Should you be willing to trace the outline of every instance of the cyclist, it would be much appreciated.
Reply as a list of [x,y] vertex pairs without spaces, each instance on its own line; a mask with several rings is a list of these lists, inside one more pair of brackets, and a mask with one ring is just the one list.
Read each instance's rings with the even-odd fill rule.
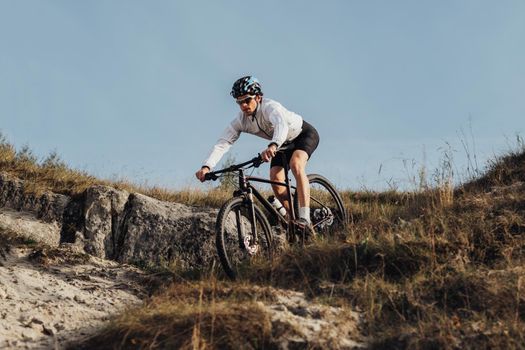
[[[271,141],[261,153],[262,159],[266,162],[270,161],[270,177],[271,181],[285,182],[284,166],[281,157],[275,157],[278,148],[293,142],[294,147],[285,151],[289,166],[296,180],[297,192],[299,203],[299,218],[297,223],[301,225],[310,225],[310,189],[305,169],[307,162],[319,143],[319,136],[315,128],[308,123],[299,115],[288,110],[279,103],[263,96],[260,82],[254,76],[246,76],[235,81],[230,93],[240,107],[240,111],[227,128],[225,129],[201,168],[196,173],[196,177],[202,182],[205,178],[205,174],[211,171],[238,138],[241,132],[247,132]],[[289,213],[290,208],[285,187],[272,185],[275,194]]]

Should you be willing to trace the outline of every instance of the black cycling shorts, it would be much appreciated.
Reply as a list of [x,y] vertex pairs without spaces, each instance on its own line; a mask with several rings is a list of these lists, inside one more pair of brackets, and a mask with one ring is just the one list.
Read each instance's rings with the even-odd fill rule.
[[[318,146],[319,142],[319,135],[316,129],[311,125],[303,120],[302,129],[301,133],[293,140],[283,144],[284,147],[289,144],[293,144],[294,146],[284,151],[287,161],[289,162],[295,150],[303,150],[308,154],[308,158],[310,158],[312,154]],[[279,153],[273,158],[272,158],[270,166],[272,167],[277,166],[284,167],[284,165],[281,153]]]

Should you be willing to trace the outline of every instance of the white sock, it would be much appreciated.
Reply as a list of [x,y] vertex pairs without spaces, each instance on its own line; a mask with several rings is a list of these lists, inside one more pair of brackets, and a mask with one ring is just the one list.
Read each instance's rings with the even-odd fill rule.
[[309,223],[311,223],[310,216],[310,208],[308,207],[300,207],[299,210],[299,218],[303,218],[304,219]]

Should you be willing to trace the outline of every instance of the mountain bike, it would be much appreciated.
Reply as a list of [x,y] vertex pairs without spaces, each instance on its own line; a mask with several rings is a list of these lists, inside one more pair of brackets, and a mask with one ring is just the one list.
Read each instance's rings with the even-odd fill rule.
[[[286,233],[286,240],[290,243],[299,242],[304,243],[315,235],[322,235],[327,236],[344,228],[346,221],[346,212],[341,197],[333,185],[323,176],[316,174],[307,175],[310,185],[310,206],[311,226],[299,225],[296,219],[299,207],[298,198],[295,194],[297,188],[290,184],[289,171],[284,150],[294,145],[279,148],[276,156],[282,156],[285,165],[285,182],[270,181],[269,179],[246,175],[246,170],[259,167],[263,162],[260,155],[248,161],[205,174],[205,180],[216,180],[227,173],[236,172],[238,180],[238,189],[234,191],[233,197],[224,203],[219,212],[216,223],[216,244],[220,261],[228,277],[233,280],[252,262],[257,259],[272,260],[275,248],[273,233],[269,220],[278,223]],[[286,187],[288,203],[290,203],[290,210],[287,216],[283,215],[253,186],[252,182],[262,183]],[[262,210],[261,206],[267,210],[268,215]],[[255,204],[256,198],[260,205]]]

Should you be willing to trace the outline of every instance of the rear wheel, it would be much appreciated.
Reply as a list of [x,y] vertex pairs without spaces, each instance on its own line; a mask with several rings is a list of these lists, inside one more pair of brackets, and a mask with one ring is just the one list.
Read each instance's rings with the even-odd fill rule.
[[244,197],[234,197],[225,203],[220,210],[218,216],[216,224],[216,244],[220,261],[227,275],[233,280],[243,273],[246,267],[258,259],[267,260],[272,260],[271,237],[271,229],[267,219],[261,209],[254,205],[255,215],[255,223],[252,224],[251,213],[251,205],[245,202]]
[[[347,217],[342,198],[333,185],[329,180],[322,176],[317,174],[308,174],[308,178],[310,186],[310,217],[313,228],[317,233],[326,236],[332,235],[344,229],[347,221]],[[297,213],[299,207],[298,196],[294,195],[294,207]]]

